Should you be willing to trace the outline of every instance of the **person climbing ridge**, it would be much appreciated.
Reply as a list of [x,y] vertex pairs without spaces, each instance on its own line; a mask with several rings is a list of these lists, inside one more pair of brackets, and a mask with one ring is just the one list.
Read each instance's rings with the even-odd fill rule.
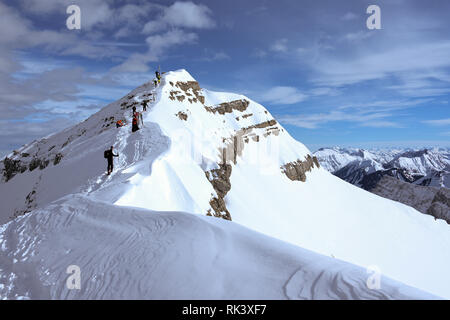
[[159,70],[157,71],[155,71],[156,78],[158,83],[159,84],[161,80],[161,75]]
[[142,104],[143,108],[143,112],[146,112],[147,110],[147,105],[148,107],[147,102],[145,99],[141,104]]
[[110,146],[112,147],[108,150],[104,151],[104,156],[107,160],[107,175],[110,175],[113,171],[114,166],[113,163],[113,157],[119,157],[119,155],[114,154],[113,150],[113,146]]
[[139,130],[139,122],[140,116],[138,112],[136,111],[136,107],[133,107],[133,113],[132,128],[132,132],[135,132]]
[[125,121],[123,120],[118,120],[116,123],[116,128],[119,128],[124,126],[125,125]]

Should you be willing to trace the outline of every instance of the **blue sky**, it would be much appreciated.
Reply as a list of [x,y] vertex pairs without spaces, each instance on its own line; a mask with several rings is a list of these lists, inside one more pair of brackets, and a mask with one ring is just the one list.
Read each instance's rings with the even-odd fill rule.
[[[293,136],[313,150],[326,146],[350,146],[368,148],[450,146],[450,22],[448,18],[450,2],[445,0],[396,0],[374,1],[349,0],[343,1],[324,0],[234,1],[187,1],[15,0],[2,0],[0,7],[0,154],[78,122],[152,78],[155,68],[160,64],[163,71],[185,68],[207,89],[243,93],[264,105],[289,131]],[[81,7],[81,30],[67,30],[66,25],[66,9],[71,3]],[[366,26],[366,8],[374,3],[381,8],[381,30],[368,30]]]

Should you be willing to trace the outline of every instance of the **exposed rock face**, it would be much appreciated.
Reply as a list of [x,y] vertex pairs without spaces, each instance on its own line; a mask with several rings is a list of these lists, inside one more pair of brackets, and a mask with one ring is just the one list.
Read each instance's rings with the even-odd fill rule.
[[188,117],[189,116],[185,113],[181,111],[177,113],[176,116],[181,120],[187,121]]
[[[199,101],[203,104],[205,103],[205,98],[200,93],[201,89],[198,83],[198,82],[195,81],[181,82],[180,81],[175,84],[175,87],[177,87],[184,91],[187,96],[191,96],[190,90],[191,91],[192,89],[192,94],[196,97],[192,99],[190,98],[188,99],[191,103]],[[173,85],[173,82],[169,84]]]
[[[16,157],[21,157],[20,159],[16,158],[16,159],[6,157],[3,161],[3,175],[5,182],[6,182],[13,178],[17,173],[23,173],[28,170],[32,171],[38,168],[41,170],[45,169],[50,163],[50,160],[42,157],[40,158],[35,155],[32,157],[27,153],[22,153],[21,155],[17,154]],[[59,164],[63,157],[62,153],[58,153],[54,155],[53,162],[54,166],[55,165]]]
[[426,213],[431,215],[438,219],[442,219],[446,221],[446,222],[450,224],[450,189],[445,188],[441,188],[436,194],[432,201],[430,206],[426,212]]
[[186,92],[190,89],[192,89],[194,93],[194,94],[201,90],[201,89],[198,82],[197,81],[193,81],[183,82],[178,81],[175,85],[177,87]]
[[37,158],[33,158],[29,165],[29,170],[32,171],[37,168],[39,167],[40,171],[41,170],[45,169],[48,165],[49,164],[49,160]]
[[271,120],[254,125],[247,127],[241,130],[248,131],[254,129],[261,128],[265,128],[275,126],[277,125],[277,121],[273,119]]
[[136,108],[139,104],[139,102],[130,99],[134,98],[132,97],[128,97],[128,101],[125,101],[120,104],[122,110],[128,109],[133,107],[136,106]]
[[3,170],[3,175],[5,179],[6,183],[8,181],[18,173],[22,173],[26,171],[27,170],[27,166],[23,164],[20,160],[14,160],[7,157],[3,160],[4,167]]
[[298,160],[294,162],[288,163],[281,167],[281,168],[288,178],[293,181],[299,181],[306,182],[306,172],[310,171],[315,167],[319,168],[320,166],[316,157],[312,157],[308,154],[304,161]]
[[182,100],[184,100],[186,96],[182,95],[182,92],[177,90],[172,90],[171,92],[170,90],[169,96],[169,100],[170,98],[173,102],[176,98],[177,100],[178,98],[179,102],[182,96]]
[[382,197],[403,203],[410,206],[423,213],[431,215],[438,219],[442,219],[449,223],[450,223],[450,190],[446,188],[438,188],[427,186],[414,185],[414,184],[399,180],[389,175],[384,175],[375,183],[370,186],[367,190]]
[[63,157],[62,153],[57,153],[55,156],[53,163],[55,165],[59,164]]
[[41,176],[40,176],[33,188],[31,192],[29,192],[25,199],[25,205],[23,209],[17,209],[15,210],[13,216],[10,218],[15,218],[23,215],[30,212],[35,209],[37,208],[36,190],[41,180]]
[[231,190],[231,186],[230,179],[232,171],[232,166],[228,164],[220,164],[218,169],[214,169],[210,171],[205,172],[206,176],[208,180],[212,185],[217,194],[217,197],[213,197],[210,201],[211,208],[215,211],[212,214],[210,209],[208,212],[208,215],[212,215],[228,220],[232,221],[231,215],[226,206],[224,199],[227,193]]
[[213,106],[211,107],[205,106],[206,110],[213,113],[218,113],[222,115],[226,114],[227,113],[232,113],[234,109],[235,110],[242,112],[246,110],[250,102],[247,100],[243,99],[241,100],[237,100],[229,102],[222,103],[217,106]]
[[281,130],[276,126],[277,124],[276,120],[271,120],[254,125],[236,131],[235,135],[229,138],[223,138],[224,146],[220,150],[222,161],[222,163],[237,163],[237,157],[242,155],[243,150],[245,146],[245,143],[249,143],[250,139],[256,142],[260,142],[260,136],[253,132],[255,128],[256,129],[261,129],[266,128],[266,130],[263,134],[264,138],[273,133],[273,134],[278,135]]

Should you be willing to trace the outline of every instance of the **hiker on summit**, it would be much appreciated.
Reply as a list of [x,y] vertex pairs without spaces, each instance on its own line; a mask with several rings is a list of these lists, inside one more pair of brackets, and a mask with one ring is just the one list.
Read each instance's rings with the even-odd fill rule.
[[160,72],[159,71],[155,71],[156,79],[157,77],[157,82],[160,83],[161,77]]
[[117,157],[119,156],[118,154],[114,154],[113,150],[113,146],[112,145],[110,149],[105,151],[104,153],[104,157],[106,158],[108,163],[107,168],[107,174],[110,175],[113,171],[114,166],[113,163],[113,157]]

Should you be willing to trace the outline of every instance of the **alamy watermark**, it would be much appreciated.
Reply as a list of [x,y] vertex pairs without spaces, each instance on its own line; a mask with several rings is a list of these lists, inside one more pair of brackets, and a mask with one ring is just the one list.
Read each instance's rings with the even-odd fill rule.
[[79,266],[75,265],[71,265],[67,267],[66,272],[66,273],[70,275],[67,279],[66,281],[66,285],[67,289],[72,290],[81,290],[81,270]]
[[367,288],[371,290],[377,290],[381,289],[381,278],[382,274],[381,272],[381,268],[375,265],[372,265],[367,267],[366,271],[369,275],[370,274],[366,281]]
[[377,30],[381,29],[381,8],[377,5],[371,5],[367,8],[366,13],[371,15],[367,18],[366,25],[369,30]]
[[70,15],[67,19],[66,21],[66,25],[69,30],[80,30],[81,28],[81,10],[79,6],[75,5],[71,5],[67,7],[66,13]]

